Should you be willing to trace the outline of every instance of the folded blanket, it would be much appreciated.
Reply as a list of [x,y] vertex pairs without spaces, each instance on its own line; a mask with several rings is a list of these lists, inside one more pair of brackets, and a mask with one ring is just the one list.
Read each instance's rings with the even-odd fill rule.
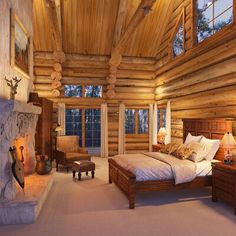
[[153,158],[166,163],[170,165],[175,179],[175,184],[189,182],[196,178],[196,164],[193,162],[189,160],[181,160],[171,155],[162,155],[162,153],[156,152],[148,152],[150,153],[145,153],[143,154]]
[[135,174],[136,178],[136,181],[140,181],[163,180],[169,180],[174,179],[176,184],[188,182],[193,180],[196,176],[196,164],[188,160],[182,160],[178,159],[173,156],[167,154],[156,152],[148,152],[150,153],[136,154],[126,154],[118,155],[113,158],[119,165]]

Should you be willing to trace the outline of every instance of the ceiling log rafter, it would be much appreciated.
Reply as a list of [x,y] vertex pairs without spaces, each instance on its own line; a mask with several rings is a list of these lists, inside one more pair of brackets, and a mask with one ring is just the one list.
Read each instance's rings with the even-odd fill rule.
[[123,34],[122,33],[122,23],[124,20],[125,8],[126,4],[125,1],[121,0],[120,3],[118,15],[117,20],[116,27],[113,40],[113,48],[111,53],[111,57],[109,61],[109,74],[107,77],[107,94],[106,92],[107,97],[111,99],[115,97],[115,86],[117,74],[117,69],[121,62],[122,58],[122,51],[126,45],[127,41],[138,26],[149,12],[156,1],[157,0],[142,0],[130,21],[128,25]]

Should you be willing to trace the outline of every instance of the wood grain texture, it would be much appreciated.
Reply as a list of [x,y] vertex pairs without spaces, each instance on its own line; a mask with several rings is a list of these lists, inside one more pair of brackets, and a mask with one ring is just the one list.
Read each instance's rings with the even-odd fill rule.
[[212,172],[213,179],[212,177],[212,201],[216,202],[219,198],[233,205],[234,210],[234,214],[236,214],[236,164],[234,163],[230,164],[232,165],[227,165],[223,163],[214,163],[212,167],[213,171]]
[[[136,177],[133,173],[118,165],[114,159],[109,159],[109,183],[114,182],[124,193],[127,197],[129,201],[129,208],[131,209],[135,208],[135,195],[140,192],[153,191],[165,191],[178,189],[191,188],[198,188],[206,186],[210,186],[212,183],[212,176],[197,177],[191,182],[179,184],[175,184],[175,180],[171,180],[141,181],[136,181]],[[204,120],[188,120],[184,120],[183,131],[185,137],[188,132],[194,132],[195,135],[206,133],[209,134],[209,138],[215,138],[220,136],[222,137],[225,132],[232,130],[232,121],[227,121],[222,119]],[[220,151],[216,154],[215,159],[222,160],[224,153]]]

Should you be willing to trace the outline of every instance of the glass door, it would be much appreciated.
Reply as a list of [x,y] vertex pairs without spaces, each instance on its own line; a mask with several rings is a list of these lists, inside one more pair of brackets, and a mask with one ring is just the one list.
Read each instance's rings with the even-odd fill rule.
[[100,109],[86,109],[85,112],[85,145],[91,155],[98,155],[100,154],[101,138],[100,139],[101,131],[101,113]]

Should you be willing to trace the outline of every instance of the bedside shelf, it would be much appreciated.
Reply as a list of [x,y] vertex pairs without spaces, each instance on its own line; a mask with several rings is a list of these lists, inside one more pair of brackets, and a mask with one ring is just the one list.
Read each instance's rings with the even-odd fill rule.
[[233,163],[229,165],[221,162],[220,163],[216,163],[212,164],[212,201],[216,202],[219,198],[233,205],[234,209],[234,213],[236,214],[236,163]]

